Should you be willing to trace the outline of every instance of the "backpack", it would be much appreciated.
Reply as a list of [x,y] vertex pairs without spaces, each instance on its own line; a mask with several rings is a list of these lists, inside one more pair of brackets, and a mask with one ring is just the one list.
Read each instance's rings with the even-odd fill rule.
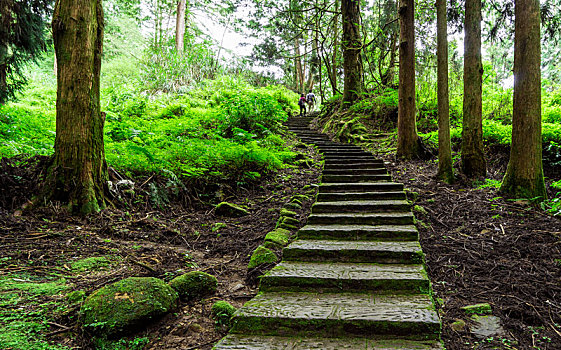
[[300,106],[304,106],[306,101],[305,97],[301,97],[298,102],[299,107]]

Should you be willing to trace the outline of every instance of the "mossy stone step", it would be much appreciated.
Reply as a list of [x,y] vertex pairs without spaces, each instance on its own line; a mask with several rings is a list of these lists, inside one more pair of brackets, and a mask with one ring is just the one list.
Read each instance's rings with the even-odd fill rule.
[[321,145],[317,146],[319,150],[326,151],[336,151],[343,150],[364,151],[363,149],[357,146],[352,145],[334,144],[332,145]]
[[406,241],[402,242],[388,241],[345,241],[323,240],[310,240],[298,239],[283,249],[283,259],[286,261],[297,261],[316,262],[328,261],[370,263],[401,264],[421,264],[423,261],[423,255],[420,245],[417,241]]
[[418,231],[414,225],[342,225],[338,224],[324,225],[320,225],[308,224],[300,229],[297,234],[299,239],[318,239],[341,240],[347,241],[364,240],[377,241],[381,240],[390,241],[414,241],[418,240]]
[[374,156],[371,154],[358,154],[352,155],[330,154],[324,154],[324,159],[327,161],[339,161],[343,160],[348,161],[348,160],[361,161],[375,160]]
[[339,337],[346,336],[358,336],[372,338],[390,336],[413,340],[435,340],[439,338],[440,323],[429,296],[421,294],[413,295],[392,295],[345,293],[280,293],[271,292],[260,294],[248,302],[233,315],[232,322],[232,332],[237,333],[288,336]]
[[324,165],[324,171],[335,169],[363,169],[380,168],[384,167],[384,163],[382,161],[374,160],[360,162],[359,163],[355,162],[326,162]]
[[377,212],[401,212],[410,210],[410,204],[405,200],[356,200],[352,201],[317,202],[311,208],[312,214],[325,213],[359,213],[370,212],[368,213]]
[[391,181],[391,176],[388,174],[383,174],[361,175],[336,175],[325,174],[321,176],[322,183],[339,183],[344,182],[348,183],[359,182],[366,182],[387,181]]
[[322,150],[324,157],[335,156],[366,156],[373,157],[372,153],[367,152],[362,150]]
[[329,338],[295,337],[264,336],[254,335],[229,334],[216,345],[212,350],[283,350],[388,350],[442,350],[443,348],[440,342],[434,341],[391,340],[377,340],[361,338]]
[[326,183],[320,184],[319,189],[319,193],[337,193],[360,192],[372,192],[403,191],[404,187],[402,183],[388,182],[363,182],[359,183],[343,182],[338,183]]
[[317,195],[317,202],[341,201],[364,200],[405,200],[406,196],[404,191],[389,191],[385,192],[358,192],[336,193],[325,193],[319,192]]
[[363,169],[355,169],[351,167],[339,168],[324,169],[323,175],[368,175],[387,174],[387,169],[383,167],[378,166],[374,166],[369,168]]
[[321,213],[317,214],[311,214],[308,219],[308,224],[333,224],[372,225],[407,225],[414,224],[414,217],[411,212],[393,213],[329,213],[325,214]]
[[278,264],[261,278],[259,287],[261,292],[274,291],[327,291],[336,292],[340,291],[347,292],[365,292],[401,294],[408,293],[417,293],[429,290],[429,282],[421,264],[386,264],[364,263],[318,262],[284,261]]

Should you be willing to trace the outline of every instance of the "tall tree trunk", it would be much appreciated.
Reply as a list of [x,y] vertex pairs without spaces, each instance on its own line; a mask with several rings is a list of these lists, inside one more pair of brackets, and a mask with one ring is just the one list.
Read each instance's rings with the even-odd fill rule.
[[176,49],[179,54],[182,54],[184,50],[185,26],[186,2],[186,0],[179,0],[177,5],[176,28],[176,35],[175,39],[176,45]]
[[398,139],[396,156],[400,158],[409,159],[418,156],[420,149],[420,143],[417,132],[416,123],[415,82],[415,47],[414,24],[414,0],[400,0],[398,10],[399,14],[400,34],[399,59],[399,92],[398,115]]
[[464,28],[465,32],[464,49],[464,87],[463,110],[462,149],[461,153],[462,167],[462,171],[470,178],[483,177],[486,175],[486,163],[483,152],[482,129],[482,80],[483,68],[481,60],[481,0],[465,0],[465,24]]
[[107,188],[107,166],[105,161],[103,135],[104,118],[100,110],[100,99],[99,86],[104,24],[101,0],[58,0],[55,6],[52,26],[54,43],[58,65],[57,80],[56,127],[55,150],[44,191],[46,198],[68,202],[71,211],[86,214],[98,211],[104,206],[104,192]]
[[[338,52],[339,44],[338,40],[339,34],[339,13],[334,13],[333,26],[332,32],[333,34],[333,50],[331,60],[331,70],[329,71],[331,86],[332,84],[332,93],[334,94],[338,91],[337,74]],[[335,9],[339,8],[339,0],[335,0]]]
[[359,94],[363,89],[363,80],[360,54],[362,47],[360,32],[360,17],[359,0],[341,0],[341,6],[343,29],[342,41],[343,49],[343,61],[344,79],[343,104],[348,105],[358,99]]
[[299,39],[297,36],[294,40],[295,50],[295,58],[297,78],[297,87],[299,92],[304,92],[304,76],[301,56]]
[[512,129],[512,137],[510,157],[506,173],[501,186],[501,192],[519,198],[546,198],[546,191],[544,181],[542,163],[541,106],[541,89],[540,4],[539,0],[516,0],[515,11],[514,76],[515,76]]
[[437,20],[437,71],[438,119],[438,134],[439,156],[438,177],[448,183],[454,182],[454,177],[452,165],[449,112],[449,98],[448,75],[448,42],[447,37],[446,0],[436,0]]

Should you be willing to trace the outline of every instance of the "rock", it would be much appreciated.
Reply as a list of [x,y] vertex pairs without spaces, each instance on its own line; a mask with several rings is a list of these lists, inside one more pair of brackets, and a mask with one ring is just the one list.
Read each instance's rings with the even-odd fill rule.
[[251,256],[250,261],[248,265],[248,269],[251,269],[263,264],[270,263],[275,263],[278,259],[276,255],[269,249],[263,246],[258,246]]
[[290,231],[284,229],[278,228],[268,233],[265,237],[265,246],[269,248],[269,244],[271,248],[282,247],[283,247],[287,245],[289,240],[289,233]]
[[215,208],[215,214],[220,216],[231,217],[239,217],[244,216],[249,214],[249,212],[245,209],[241,207],[231,203],[225,202],[220,202]]
[[481,304],[477,304],[465,306],[461,308],[464,312],[471,315],[472,314],[476,314],[481,315],[488,314],[492,313],[492,310],[490,304],[486,303],[479,303]]
[[285,224],[297,226],[299,224],[299,220],[296,219],[291,217],[281,217],[279,220],[279,221],[282,225],[283,222]]
[[460,319],[456,319],[451,325],[450,323],[450,326],[454,331],[459,332],[463,331],[464,330],[466,326],[466,322]]
[[298,210],[302,208],[302,206],[300,204],[291,202],[283,205],[283,208],[290,210]]
[[284,229],[290,231],[295,231],[299,228],[296,226],[292,225],[282,222],[284,223],[277,224],[277,229],[279,228]]
[[236,308],[226,301],[218,301],[212,305],[211,311],[211,315],[214,320],[220,325],[229,325],[231,317],[236,312]]
[[170,286],[178,292],[179,296],[188,300],[206,297],[216,292],[218,283],[216,277],[207,273],[200,271],[192,271],[175,278],[170,281]]
[[83,302],[85,298],[86,294],[86,292],[82,290],[76,290],[71,292],[66,295],[66,300],[67,300],[69,304],[78,304]]
[[475,326],[471,327],[471,331],[477,338],[482,339],[486,339],[486,338],[504,333],[504,331],[500,323],[500,318],[493,316],[487,316],[473,315],[471,320],[475,321]]
[[428,214],[426,210],[426,209],[419,205],[415,205],[412,209],[414,213],[415,212],[419,213],[423,215],[427,215]]
[[294,218],[298,216],[298,214],[296,212],[288,210],[288,209],[283,208],[282,210],[281,208],[280,215],[281,217],[285,216],[286,217],[290,217]]
[[297,194],[292,197],[293,201],[295,199],[300,201],[301,203],[310,199],[310,197],[306,195],[301,194]]
[[166,283],[159,279],[151,277],[131,277],[106,286],[98,290],[87,298],[81,308],[81,322],[85,328],[99,335],[110,336],[126,332],[134,331],[137,327],[143,325],[148,321],[159,317],[170,311],[177,304],[178,294]]

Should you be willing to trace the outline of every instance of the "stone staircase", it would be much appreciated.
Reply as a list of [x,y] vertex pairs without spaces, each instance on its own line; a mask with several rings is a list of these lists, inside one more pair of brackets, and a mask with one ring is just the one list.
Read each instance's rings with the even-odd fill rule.
[[261,278],[259,294],[234,314],[232,331],[216,345],[214,349],[331,349],[416,349],[431,350],[444,349],[439,341],[441,325],[429,294],[430,286],[423,264],[423,256],[411,211],[401,184],[392,182],[382,162],[356,146],[333,142],[326,136],[309,129],[310,118],[293,118],[288,122],[289,129],[297,134],[303,142],[315,144],[324,155],[325,164],[319,192],[306,226],[299,230],[297,239],[283,250],[283,261]]

